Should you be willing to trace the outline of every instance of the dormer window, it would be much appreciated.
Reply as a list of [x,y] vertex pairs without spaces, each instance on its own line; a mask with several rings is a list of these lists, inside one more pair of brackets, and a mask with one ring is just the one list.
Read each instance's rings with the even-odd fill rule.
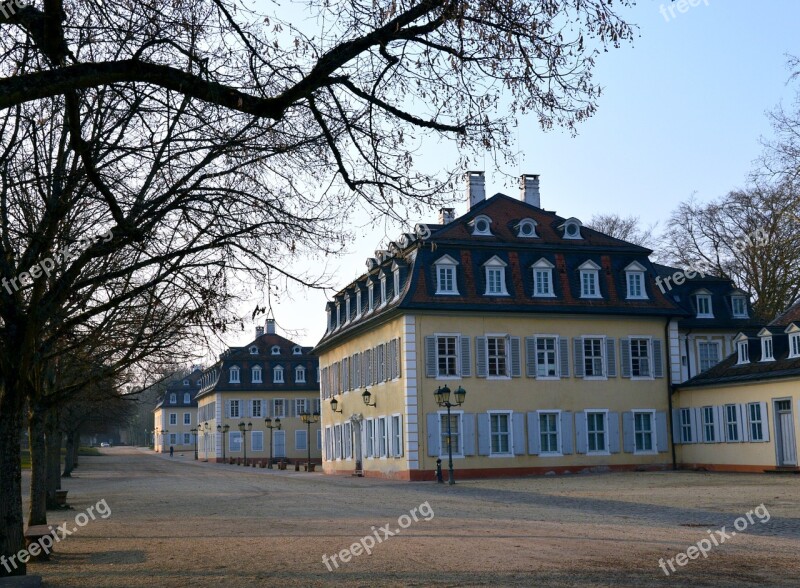
[[293,348],[293,355],[301,355],[302,353],[302,349],[300,346],[296,345]]
[[345,323],[349,321],[350,320],[351,312],[351,303],[350,296],[348,295],[345,300]]
[[386,304],[387,302],[387,282],[385,274],[381,274],[380,281],[380,294],[381,298],[380,301],[381,305]]
[[637,262],[633,262],[625,268],[627,288],[627,299],[647,299],[647,296],[645,288],[645,268]]
[[170,396],[170,404],[177,404],[177,395],[174,393],[173,392]]
[[280,348],[278,345],[274,345],[271,349],[271,355],[280,355]]
[[758,334],[761,342],[761,362],[775,361],[774,354],[773,337],[771,332],[767,328],[763,328]]
[[747,304],[747,300],[745,296],[737,295],[731,298],[732,312],[734,318],[748,318]]
[[712,310],[712,301],[710,293],[696,293],[697,314],[697,318],[713,318],[714,316]]
[[251,355],[257,355],[258,353],[258,347],[256,346],[251,346],[249,350]]
[[188,379],[184,379],[183,382],[183,386],[189,386],[189,381]]
[[332,312],[330,307],[326,308],[327,318],[328,330],[331,331],[333,330],[333,321],[332,323],[333,317]]
[[342,323],[341,318],[341,305],[338,301],[336,304],[336,328],[340,327]]
[[374,285],[371,280],[368,284],[368,310],[369,312],[373,311],[375,306],[374,303]]
[[599,274],[600,266],[590,260],[579,266],[580,276],[581,298],[601,298],[599,286]]
[[273,383],[284,383],[284,368],[281,366],[276,366],[273,370]]
[[297,366],[295,370],[295,383],[306,383],[306,372],[305,367],[301,366]]
[[251,372],[251,379],[252,383],[262,383],[262,368],[259,366],[253,366]]
[[789,335],[789,358],[796,358],[800,357],[800,333],[793,333]]
[[229,369],[229,383],[240,383],[240,371],[239,367],[234,366]]
[[356,292],[356,316],[357,318],[361,316],[362,312],[362,293],[360,287]]
[[472,225],[472,235],[483,236],[491,236],[491,222],[492,224],[491,218],[485,215],[479,215],[472,220],[470,224]]
[[183,400],[184,404],[190,404],[191,401],[191,397],[190,393],[186,392],[185,394],[184,392],[184,398]]
[[563,231],[563,239],[582,239],[581,231],[582,223],[578,219],[574,218],[570,218],[559,226]]
[[494,256],[484,264],[486,281],[485,295],[498,296],[507,296],[508,294],[506,287],[505,272],[507,264],[503,260],[496,256]]
[[458,295],[456,275],[457,261],[448,255],[444,255],[434,263],[436,275],[436,294],[443,294]]
[[524,219],[516,225],[517,232],[517,236],[521,238],[538,238],[538,234],[536,232],[536,228],[537,224],[535,220],[531,219]]
[[393,277],[394,297],[397,298],[400,296],[400,274],[399,267],[395,266],[393,269]]
[[555,266],[545,258],[542,258],[533,265],[533,276],[534,282],[533,297],[554,297],[552,271]]
[[736,340],[737,358],[737,365],[741,365],[750,363],[749,354],[749,341],[747,337],[741,334]]

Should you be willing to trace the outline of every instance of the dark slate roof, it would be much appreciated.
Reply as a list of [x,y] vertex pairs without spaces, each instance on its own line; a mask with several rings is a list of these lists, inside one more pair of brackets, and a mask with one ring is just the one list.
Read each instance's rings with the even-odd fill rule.
[[796,323],[800,324],[800,301],[796,301],[790,308],[780,315],[770,323],[770,326],[781,326],[785,327],[792,323]]
[[[565,239],[559,227],[568,219],[502,194],[497,194],[471,208],[469,212],[445,225],[426,225],[431,236],[416,237],[408,235],[391,244],[389,250],[376,252],[376,257],[368,259],[368,271],[337,294],[327,308],[335,318],[336,301],[340,305],[343,321],[345,317],[345,295],[351,295],[350,321],[337,328],[328,323],[328,330],[319,343],[317,351],[348,333],[353,333],[386,319],[405,309],[472,311],[490,310],[513,312],[660,316],[667,317],[684,317],[689,313],[659,291],[655,284],[656,269],[649,259],[650,250],[609,236],[586,227],[581,228],[582,239]],[[446,254],[458,261],[457,282],[459,295],[436,295],[434,262]],[[507,263],[506,286],[509,296],[486,296],[482,265],[495,255]],[[533,297],[532,264],[544,257],[555,266],[553,275],[555,298]],[[600,299],[580,299],[579,266],[590,259],[600,267]],[[627,300],[625,267],[635,261],[646,269],[646,300]],[[368,303],[366,284],[373,280],[377,296],[381,274],[387,275],[388,300],[372,312],[366,312]],[[492,219],[492,236],[475,236],[469,223],[479,215],[486,215]],[[538,238],[518,237],[515,228],[526,217],[535,220]],[[392,267],[400,271],[400,293],[395,297],[392,286]],[[362,289],[362,315],[356,319],[355,292]]]
[[800,377],[800,358],[789,358],[789,335],[784,333],[784,328],[769,329],[772,333],[773,339],[773,354],[775,361],[761,362],[762,352],[761,340],[757,335],[761,328],[749,329],[743,333],[748,337],[749,343],[748,347],[750,363],[737,365],[738,353],[734,353],[710,369],[675,387],[677,389],[771,380],[796,377]]
[[[260,336],[244,346],[230,348],[220,356],[220,360],[204,372],[198,397],[217,392],[244,391],[250,392],[309,391],[319,392],[317,378],[318,358],[312,354],[312,348],[300,346],[294,342],[279,335],[266,333]],[[279,366],[284,367],[284,383],[273,383],[273,368]],[[234,366],[240,367],[240,383],[229,383],[229,369]],[[295,382],[295,371],[298,366],[306,367],[306,382]],[[257,365],[262,368],[262,383],[252,382],[252,368]],[[271,353],[275,346],[278,351],[278,355]],[[256,353],[251,353],[251,348],[255,349]],[[295,353],[296,348],[300,353]]]
[[[200,388],[203,371],[200,367],[195,367],[192,372],[184,377],[169,383],[166,388],[164,395],[161,396],[154,410],[161,408],[184,408],[197,407],[196,395]],[[184,402],[184,396],[186,392],[190,392],[189,403]],[[171,393],[175,393],[175,403],[171,401]]]
[[[688,316],[679,320],[679,328],[683,330],[702,328],[724,329],[738,332],[758,325],[757,319],[753,318],[754,313],[747,293],[737,289],[731,279],[706,274],[702,278],[699,274],[678,286],[671,281],[665,285],[663,278],[679,273],[684,274],[684,269],[654,263],[653,265],[659,276],[667,297],[686,312]],[[697,318],[696,298],[692,295],[703,288],[711,293],[713,318]],[[747,297],[748,318],[734,318],[731,300],[733,294],[743,295]]]

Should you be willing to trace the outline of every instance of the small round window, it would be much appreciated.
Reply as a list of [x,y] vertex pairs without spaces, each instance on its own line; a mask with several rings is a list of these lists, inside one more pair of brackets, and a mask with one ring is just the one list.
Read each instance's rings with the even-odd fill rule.
[[488,232],[489,228],[488,223],[486,220],[481,219],[477,221],[476,226],[477,231],[481,233],[485,233]]
[[566,234],[570,236],[576,236],[578,233],[578,227],[575,223],[571,223],[566,226]]
[[532,234],[533,230],[531,224],[527,223],[521,225],[520,231],[522,235],[528,236]]

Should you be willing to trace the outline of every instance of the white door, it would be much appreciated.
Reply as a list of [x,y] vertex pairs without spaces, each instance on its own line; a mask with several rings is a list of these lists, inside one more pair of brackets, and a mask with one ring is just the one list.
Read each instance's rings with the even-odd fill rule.
[[791,400],[777,400],[775,405],[777,436],[776,440],[779,466],[797,466],[797,461],[796,444],[794,428],[794,422],[791,404]]
[[282,458],[286,456],[286,452],[285,431],[279,431],[275,430],[277,431],[273,431],[274,439],[274,457]]

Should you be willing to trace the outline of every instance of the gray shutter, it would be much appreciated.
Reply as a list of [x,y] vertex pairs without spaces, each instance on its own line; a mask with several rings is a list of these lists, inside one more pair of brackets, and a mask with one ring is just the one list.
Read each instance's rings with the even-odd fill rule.
[[666,411],[658,411],[656,414],[656,439],[657,451],[661,453],[669,451],[667,421],[667,416]]
[[262,404],[262,409],[263,413],[262,416],[263,418],[270,417],[271,415],[271,404],[269,400],[267,399],[263,399]]
[[484,456],[491,454],[490,430],[490,415],[487,413],[481,413],[477,415],[478,441],[478,454]]
[[691,408],[689,411],[690,415],[691,433],[691,443],[698,443],[699,439],[698,430],[699,429],[698,424],[700,413],[699,409],[695,408]]
[[226,417],[228,418],[232,418],[231,413],[232,400],[226,400],[225,405],[226,403]]
[[513,377],[521,377],[521,352],[520,337],[510,337],[510,348],[511,366],[510,375]]
[[526,455],[525,417],[524,413],[518,412],[514,412],[512,415],[513,427],[514,455]]
[[535,337],[525,337],[526,363],[526,375],[529,377],[536,377],[536,352]]
[[580,453],[584,454],[587,453],[587,421],[585,412],[575,412],[575,422],[576,444],[576,453]]
[[617,377],[616,352],[616,340],[613,338],[606,338],[606,373],[607,377]]
[[[427,413],[427,450],[428,448],[427,456],[436,457],[439,455],[440,435],[439,431],[440,425],[439,413]],[[366,448],[366,437],[364,433],[362,441],[362,447]],[[366,427],[362,425],[362,431],[365,431]]]
[[532,455],[537,455],[541,452],[540,445],[540,430],[538,413],[534,412],[527,413],[528,427],[528,453]]
[[426,336],[425,339],[426,376],[430,378],[435,378],[437,375],[437,367],[436,338],[433,336]]
[[393,457],[393,427],[392,423],[393,419],[392,419],[391,415],[386,418],[386,428],[387,446],[386,444],[387,457]]
[[623,450],[627,453],[633,453],[635,449],[634,414],[629,411],[623,413],[622,417],[623,423]]
[[719,443],[725,441],[726,437],[726,431],[724,415],[724,408],[721,406],[713,406],[715,435],[715,442]]
[[583,339],[580,337],[573,338],[574,358],[574,373],[576,377],[583,377],[584,375],[583,343]]
[[569,337],[564,337],[559,339],[559,349],[560,371],[560,378],[568,378],[570,374],[569,367]]
[[488,363],[486,341],[486,337],[476,337],[476,376],[485,378],[488,374]]
[[570,411],[565,411],[561,413],[560,425],[561,441],[561,453],[565,455],[572,454],[574,450],[573,435],[573,413]]
[[750,436],[749,421],[747,412],[747,408],[746,404],[738,404],[737,406],[738,412],[740,416],[739,420],[740,426],[740,437],[742,442],[750,442]]
[[464,413],[462,421],[464,430],[463,441],[464,456],[470,456],[475,455],[476,451],[475,428],[476,428],[475,421],[476,414],[472,413]]
[[296,415],[296,403],[295,399],[286,399],[285,401],[288,405],[287,409],[287,413],[289,417],[295,417]]
[[400,378],[402,374],[401,367],[401,358],[402,340],[398,337],[395,344],[395,370],[396,378]]
[[770,442],[769,423],[767,417],[767,402],[759,402],[760,408],[760,413],[762,425],[762,434],[764,442]]
[[673,444],[677,445],[681,443],[680,416],[680,409],[672,409],[672,430]]
[[631,377],[631,364],[630,359],[631,355],[630,346],[630,340],[626,338],[620,340],[621,360],[621,373],[622,377],[629,378]]
[[469,336],[462,336],[460,339],[460,368],[462,377],[469,377],[472,375],[471,368],[471,341]]
[[664,370],[662,354],[662,342],[659,338],[652,341],[653,355],[653,377],[660,378],[664,377]]
[[620,449],[619,412],[608,412],[608,436],[609,442],[608,444],[610,453],[619,453]]

